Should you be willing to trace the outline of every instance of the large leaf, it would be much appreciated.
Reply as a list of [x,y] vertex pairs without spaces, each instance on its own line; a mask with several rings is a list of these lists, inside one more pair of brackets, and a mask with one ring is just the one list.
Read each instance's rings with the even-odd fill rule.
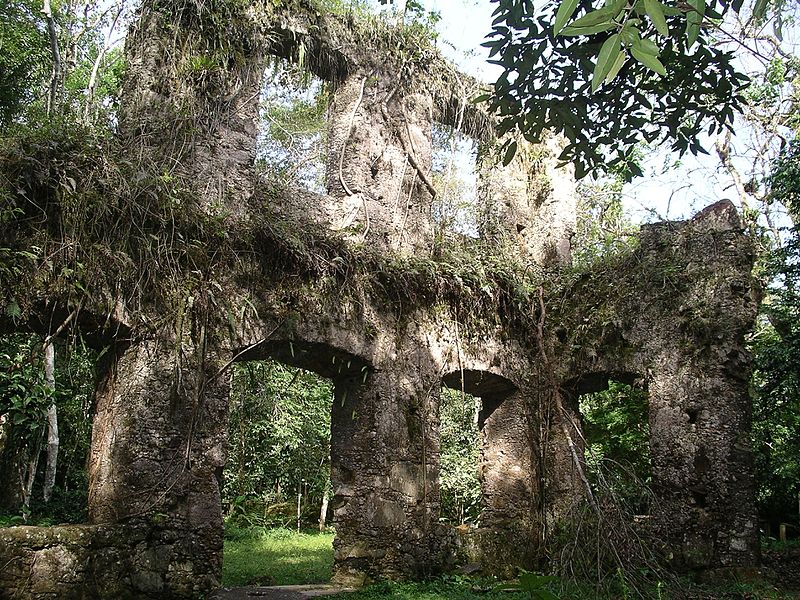
[[593,74],[592,79],[591,88],[593,92],[600,86],[617,61],[618,56],[621,52],[619,34],[614,34],[607,39],[601,48]]
[[619,72],[626,62],[627,56],[626,52],[619,52],[618,56],[615,62],[606,77],[605,81],[610,82],[614,80]]
[[666,75],[666,71],[663,65],[656,56],[640,51],[633,45],[630,50],[633,57],[639,62],[651,70],[663,76]]
[[558,9],[553,27],[554,35],[558,35],[565,26],[576,10],[578,4],[578,0],[562,0],[562,2]]
[[610,20],[609,21],[592,26],[586,27],[575,27],[571,25],[566,27],[561,31],[560,35],[567,37],[573,36],[586,36],[591,35],[617,27],[616,23]]
[[664,36],[669,36],[669,31],[661,4],[658,0],[644,0],[645,11],[652,21],[658,33]]
[[660,52],[658,47],[652,40],[645,38],[638,38],[633,44],[633,48],[641,52],[654,56],[659,56]]
[[686,14],[687,24],[686,28],[687,40],[687,47],[690,48],[695,44],[699,35],[702,22],[704,17],[706,4],[705,0],[688,0],[690,9]]
[[571,23],[570,26],[575,28],[588,27],[611,21],[619,15],[627,4],[627,0],[615,0],[610,5],[600,9],[592,11]]

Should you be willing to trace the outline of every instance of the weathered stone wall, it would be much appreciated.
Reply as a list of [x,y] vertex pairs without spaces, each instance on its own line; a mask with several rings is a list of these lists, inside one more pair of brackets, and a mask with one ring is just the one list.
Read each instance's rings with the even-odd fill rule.
[[484,236],[506,246],[509,252],[518,252],[525,260],[541,266],[567,265],[571,263],[571,239],[576,230],[577,196],[572,167],[558,167],[558,158],[564,142],[552,134],[541,145],[519,141],[517,153],[508,166],[496,163],[496,157],[488,156],[480,170],[480,225]]
[[563,342],[554,341],[553,354],[562,358],[557,372],[563,386],[575,394],[593,390],[618,373],[647,387],[650,406],[651,453],[653,462],[654,526],[673,556],[674,563],[687,569],[756,564],[759,552],[751,449],[749,439],[751,402],[748,394],[749,358],[744,339],[755,318],[758,297],[750,272],[753,258],[751,244],[743,232],[734,206],[725,200],[705,209],[689,222],[651,224],[643,229],[639,248],[621,263],[605,265],[561,292],[572,296],[567,312],[553,305],[552,321],[559,328]]
[[23,598],[77,600],[93,598],[144,599],[179,598],[198,598],[217,586],[221,539],[201,531],[188,538],[182,534],[187,531],[186,524],[179,524],[165,515],[152,515],[148,518],[132,519],[116,525],[83,525],[48,527],[17,527],[0,529],[0,555],[3,567],[0,571],[0,599]]
[[[91,525],[47,530],[16,528],[0,532],[0,564],[15,564],[0,576],[5,593],[20,598],[50,598],[54,581],[73,597],[196,597],[218,586],[221,566],[222,528],[218,475],[225,461],[227,402],[225,370],[232,362],[271,357],[333,378],[336,392],[332,417],[332,465],[336,579],[421,576],[451,567],[467,551],[493,571],[535,564],[548,537],[575,506],[585,501],[577,396],[620,372],[640,377],[649,388],[656,505],[653,525],[677,564],[694,568],[751,565],[758,553],[751,460],[746,438],[749,422],[744,335],[754,319],[750,247],[729,205],[716,205],[689,223],[665,223],[644,228],[639,249],[570,281],[567,274],[532,291],[523,269],[503,288],[485,272],[455,271],[451,263],[431,261],[430,128],[459,114],[446,92],[461,79],[429,48],[401,37],[386,43],[345,21],[302,9],[280,15],[268,5],[217,15],[206,5],[189,2],[180,16],[160,0],[147,1],[127,47],[131,63],[120,135],[147,161],[182,165],[170,175],[192,184],[201,216],[218,212],[237,253],[222,265],[175,261],[190,273],[188,289],[169,290],[171,307],[137,298],[143,314],[118,336],[114,361],[100,379],[89,469]],[[300,43],[313,50],[310,68],[334,85],[326,195],[262,189],[253,172],[255,101],[266,54],[291,58]],[[521,153],[520,163],[488,175],[485,198],[512,263],[567,264],[575,203],[569,185],[554,174],[554,148]],[[486,504],[483,528],[461,540],[439,522],[439,390],[444,383],[482,398],[482,482]],[[261,203],[269,193],[288,230],[276,233]],[[464,120],[475,137],[491,130],[474,111]],[[414,63],[398,62],[391,45],[410,43]],[[318,246],[302,247],[292,229],[320,239]],[[225,54],[220,40],[236,33],[237,53]],[[84,313],[109,314],[105,306],[86,306]]]

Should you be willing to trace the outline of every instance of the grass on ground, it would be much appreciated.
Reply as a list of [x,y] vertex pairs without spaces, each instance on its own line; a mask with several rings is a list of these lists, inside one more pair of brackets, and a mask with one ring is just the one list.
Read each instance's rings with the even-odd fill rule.
[[267,529],[263,528],[241,529],[227,526],[225,535],[222,584],[226,587],[257,585],[284,585],[326,582],[330,579],[333,561],[333,552],[332,545],[334,534],[330,532],[299,533],[286,529]]
[[380,582],[366,587],[354,593],[339,594],[330,598],[338,600],[501,600],[521,600],[528,599],[529,595],[519,592],[512,592],[493,589],[498,585],[498,581],[462,576],[443,576],[443,577],[423,582]]
[[[589,584],[576,586],[558,580],[546,586],[555,596],[522,593],[497,590],[498,580],[451,575],[422,582],[379,582],[352,594],[344,594],[332,597],[341,600],[513,600],[549,598],[555,597],[561,600],[612,600],[634,598],[661,600],[779,600],[800,599],[798,592],[778,589],[766,581],[747,583],[730,582],[718,586],[701,585],[685,580],[636,592],[627,587],[623,578],[601,590]],[[223,570],[223,587],[324,583],[329,581],[333,562],[333,533],[299,533],[286,529],[268,529],[260,527],[245,529],[228,526],[226,530]]]

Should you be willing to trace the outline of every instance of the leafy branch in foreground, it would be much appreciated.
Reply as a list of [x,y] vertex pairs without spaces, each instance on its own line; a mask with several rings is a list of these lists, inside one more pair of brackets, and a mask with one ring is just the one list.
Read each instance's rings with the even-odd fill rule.
[[503,68],[488,106],[499,116],[498,134],[502,135],[515,130],[531,142],[538,140],[546,128],[564,134],[569,141],[559,159],[575,164],[577,177],[623,167],[628,178],[642,173],[632,160],[635,144],[669,142],[676,152],[706,153],[698,139],[705,131],[709,136],[731,128],[736,113],[741,111],[748,78],[734,67],[734,53],[717,48],[708,30],[717,24],[729,8],[741,8],[722,0],[662,3],[658,0],[610,0],[597,9],[590,0],[562,0],[537,9],[530,0],[495,0],[498,5],[487,45],[493,62]]

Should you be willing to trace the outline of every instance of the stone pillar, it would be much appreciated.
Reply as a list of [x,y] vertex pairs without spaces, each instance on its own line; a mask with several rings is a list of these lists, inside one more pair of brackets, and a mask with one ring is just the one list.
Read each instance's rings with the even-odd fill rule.
[[[192,187],[204,209],[211,213],[241,215],[247,208],[247,201],[253,195],[259,96],[265,64],[263,32],[256,25],[258,8],[238,5],[218,23],[211,13],[214,9],[200,2],[185,2],[179,10],[164,0],[144,0],[127,36],[125,48],[126,68],[121,99],[119,131],[132,155],[143,154],[154,161],[152,176],[178,176],[184,178],[183,187]],[[224,20],[232,32],[227,32],[219,26]]]
[[576,228],[577,196],[572,168],[558,166],[557,156],[561,153],[561,145],[558,138],[550,136],[541,144],[520,143],[516,156],[508,166],[490,163],[489,157],[481,167],[479,193],[483,213],[480,218],[481,236],[507,244],[526,260],[542,266],[567,265],[571,263],[571,240]]
[[539,485],[538,461],[534,461],[536,446],[526,396],[517,391],[507,398],[484,396],[482,409],[479,415],[479,425],[481,432],[481,457],[480,474],[483,497],[483,510],[481,516],[481,537],[482,563],[495,572],[513,570],[518,566],[530,568],[540,547],[541,533],[538,513],[541,499]]
[[751,412],[746,367],[740,364],[733,370],[705,364],[692,364],[690,359],[678,362],[667,360],[662,361],[650,384],[650,419],[654,501],[653,508],[654,527],[667,546],[677,566],[692,569],[757,566],[758,562],[758,522],[756,516],[752,452],[749,439]]
[[544,462],[544,507],[546,534],[552,533],[558,526],[559,521],[570,518],[575,508],[585,504],[587,497],[587,493],[579,470],[584,468],[584,453],[585,447],[579,417],[569,398],[560,397],[560,402],[555,401],[555,394],[562,394],[559,390],[542,390],[546,398],[543,407],[544,412],[542,416],[549,425],[545,434],[547,438]]
[[190,596],[199,590],[209,590],[219,583],[222,555],[222,529],[220,478],[225,459],[225,444],[227,432],[228,386],[226,377],[214,378],[221,364],[183,340],[184,344],[150,340],[136,343],[119,354],[114,364],[101,380],[98,388],[89,462],[89,516],[92,523],[114,523],[146,520],[152,532],[145,543],[152,545],[153,557],[134,568],[131,579],[143,579],[133,588],[170,593],[174,597]]
[[338,582],[362,582],[368,577],[422,576],[437,569],[437,559],[431,555],[437,540],[433,530],[438,518],[438,424],[431,404],[436,400],[431,394],[438,394],[438,386],[428,386],[415,374],[381,371],[372,372],[363,384],[358,380],[336,380],[331,426],[331,447],[334,524],[336,528],[334,578]]
[[371,243],[382,249],[407,253],[430,254],[433,237],[431,209],[432,196],[424,181],[430,178],[432,154],[431,130],[432,124],[432,100],[429,95],[407,92],[394,73],[387,72],[379,75],[353,74],[337,87],[331,107],[328,125],[327,187],[333,203],[329,208],[328,219],[334,229],[347,234],[355,241]]

